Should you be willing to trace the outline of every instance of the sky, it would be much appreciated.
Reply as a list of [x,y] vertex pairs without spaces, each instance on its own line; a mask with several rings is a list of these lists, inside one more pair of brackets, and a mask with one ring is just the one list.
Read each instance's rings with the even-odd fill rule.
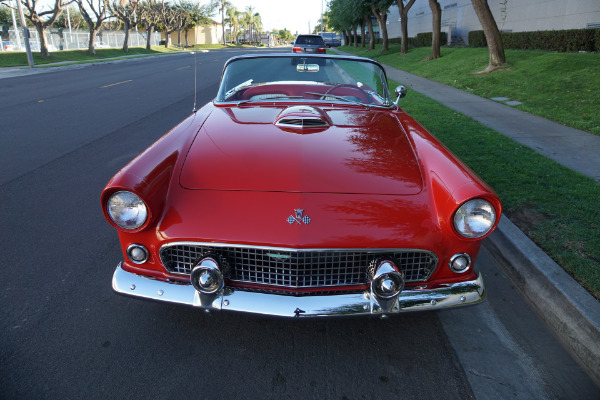
[[[318,24],[321,17],[321,3],[326,11],[326,0],[227,0],[231,3],[240,11],[246,11],[246,7],[251,6],[260,14],[264,31],[270,31],[273,29],[288,29],[292,34],[301,33],[311,33],[315,26]],[[214,19],[219,22],[221,21],[220,15],[215,15]],[[309,23],[311,32],[308,32],[309,28]]]
[[[260,14],[264,31],[271,31],[274,29],[288,29],[292,34],[301,33],[311,33],[315,26],[318,24],[321,17],[321,10],[326,11],[326,0],[227,0],[232,4],[240,11],[246,11],[246,7],[252,6],[255,12]],[[54,0],[38,0],[42,8],[50,8],[50,4],[54,4]],[[212,17],[216,21],[221,22],[221,16],[218,12]],[[202,4],[206,4],[211,0],[195,0]]]

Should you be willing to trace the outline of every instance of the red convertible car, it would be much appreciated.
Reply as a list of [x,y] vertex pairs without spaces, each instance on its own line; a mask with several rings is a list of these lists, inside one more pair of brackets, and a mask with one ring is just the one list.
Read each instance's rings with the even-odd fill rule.
[[[273,54],[236,56],[226,62],[217,97],[176,126],[116,174],[102,191],[101,202],[105,218],[117,229],[124,257],[114,273],[112,285],[117,294],[198,307],[210,311],[231,311],[287,317],[366,315],[386,315],[410,311],[433,310],[479,303],[486,297],[483,281],[475,265],[481,242],[497,225],[502,207],[498,197],[487,185],[392,100],[383,66],[367,58],[321,55]],[[402,86],[395,89],[398,99],[406,94]]]

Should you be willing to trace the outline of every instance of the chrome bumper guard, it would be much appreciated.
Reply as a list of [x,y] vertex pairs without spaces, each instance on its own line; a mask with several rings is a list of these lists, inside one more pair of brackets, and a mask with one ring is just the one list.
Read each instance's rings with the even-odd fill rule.
[[471,281],[449,284],[435,289],[403,290],[391,305],[379,300],[368,290],[362,293],[334,295],[314,295],[302,297],[250,292],[228,287],[213,295],[202,295],[190,284],[186,284],[162,281],[124,271],[119,263],[115,271],[112,282],[113,290],[119,294],[152,300],[203,308],[207,311],[230,311],[282,317],[309,317],[371,315],[380,316],[405,312],[435,310],[478,303],[484,301],[486,293],[481,275]]

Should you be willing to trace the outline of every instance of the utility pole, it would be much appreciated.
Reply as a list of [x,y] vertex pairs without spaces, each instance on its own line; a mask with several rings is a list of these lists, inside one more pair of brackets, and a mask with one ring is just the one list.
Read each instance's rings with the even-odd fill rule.
[[26,49],[29,68],[33,68],[34,64],[29,40],[29,31],[26,25],[25,19],[22,8],[21,1],[19,0],[15,0],[17,4],[19,17],[20,22],[23,30],[24,38]]
[[70,6],[68,6],[66,11],[67,11],[68,24],[69,28],[69,32],[72,36],[71,18],[70,15]]
[[323,8],[323,0],[321,0],[322,9],[321,12],[321,29],[319,29],[323,32],[325,32],[326,31],[324,27],[324,23],[323,16],[324,13]]

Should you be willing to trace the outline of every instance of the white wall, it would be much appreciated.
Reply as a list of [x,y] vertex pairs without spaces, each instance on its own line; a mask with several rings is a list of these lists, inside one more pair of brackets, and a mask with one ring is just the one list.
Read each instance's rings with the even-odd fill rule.
[[[600,0],[487,0],[500,30],[517,32],[522,31],[584,29],[593,24],[600,24]],[[482,29],[478,19],[474,11],[470,0],[439,0],[442,10],[442,31],[451,31],[453,35],[459,35],[466,44],[469,31]],[[408,28],[409,36],[413,37],[422,32],[431,32],[432,16],[427,0],[417,0],[410,10],[408,16]],[[398,8],[394,5],[390,10],[388,17],[388,33],[390,38],[401,37],[401,32]]]

